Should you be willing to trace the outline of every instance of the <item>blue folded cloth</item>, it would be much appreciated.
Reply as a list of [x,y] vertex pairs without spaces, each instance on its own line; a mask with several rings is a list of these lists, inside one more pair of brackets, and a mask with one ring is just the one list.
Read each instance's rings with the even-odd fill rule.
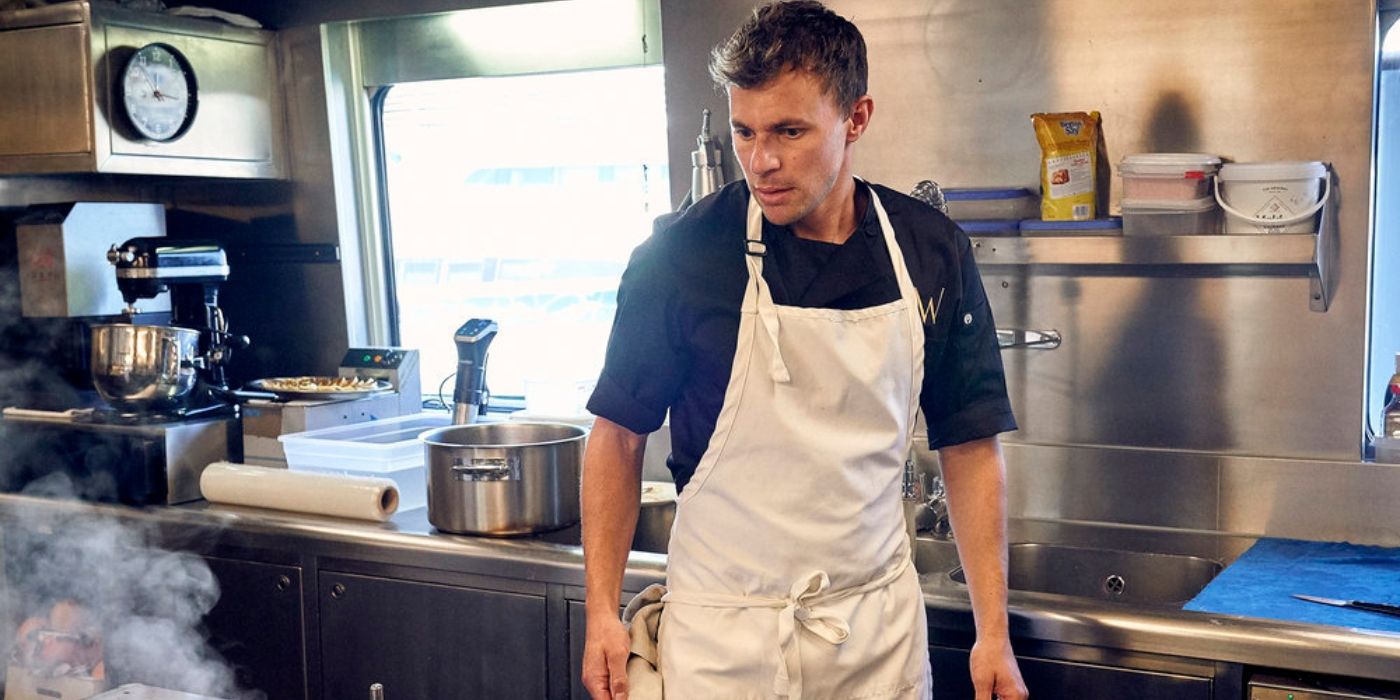
[[1184,608],[1188,610],[1386,631],[1400,632],[1400,617],[1303,601],[1290,597],[1295,593],[1338,599],[1400,604],[1400,549],[1348,544],[1264,538],[1260,540],[1218,576]]

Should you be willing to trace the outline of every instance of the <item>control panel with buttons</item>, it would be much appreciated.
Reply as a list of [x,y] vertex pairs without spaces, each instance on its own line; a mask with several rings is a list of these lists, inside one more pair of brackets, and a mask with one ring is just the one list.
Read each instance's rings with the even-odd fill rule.
[[406,351],[400,348],[350,348],[339,365],[343,367],[386,369],[399,369],[406,356]]
[[417,349],[397,347],[361,347],[347,349],[338,369],[338,377],[368,377],[388,380],[400,397],[400,415],[407,415],[421,411],[421,389],[419,371],[419,353]]

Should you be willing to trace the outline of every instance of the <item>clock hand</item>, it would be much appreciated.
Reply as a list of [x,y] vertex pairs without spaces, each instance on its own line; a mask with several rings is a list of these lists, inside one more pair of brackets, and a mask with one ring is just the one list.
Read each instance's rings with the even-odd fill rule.
[[143,68],[138,67],[138,69],[152,89],[152,96],[159,101],[163,100],[164,96],[160,91],[155,80],[153,80],[150,74]]

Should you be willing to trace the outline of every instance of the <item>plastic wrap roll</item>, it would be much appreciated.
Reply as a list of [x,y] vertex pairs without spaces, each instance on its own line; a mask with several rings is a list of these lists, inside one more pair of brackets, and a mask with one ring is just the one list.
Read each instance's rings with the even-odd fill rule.
[[390,479],[295,472],[284,469],[220,462],[209,464],[200,477],[200,485],[204,498],[211,502],[385,522],[396,510],[400,499],[395,483]]

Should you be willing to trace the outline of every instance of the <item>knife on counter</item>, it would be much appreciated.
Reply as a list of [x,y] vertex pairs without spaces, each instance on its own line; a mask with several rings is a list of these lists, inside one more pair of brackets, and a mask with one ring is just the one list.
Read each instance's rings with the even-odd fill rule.
[[1309,602],[1345,608],[1352,608],[1396,616],[1400,616],[1400,605],[1394,605],[1381,603],[1351,600],[1334,599],[1293,593],[1292,597]]

